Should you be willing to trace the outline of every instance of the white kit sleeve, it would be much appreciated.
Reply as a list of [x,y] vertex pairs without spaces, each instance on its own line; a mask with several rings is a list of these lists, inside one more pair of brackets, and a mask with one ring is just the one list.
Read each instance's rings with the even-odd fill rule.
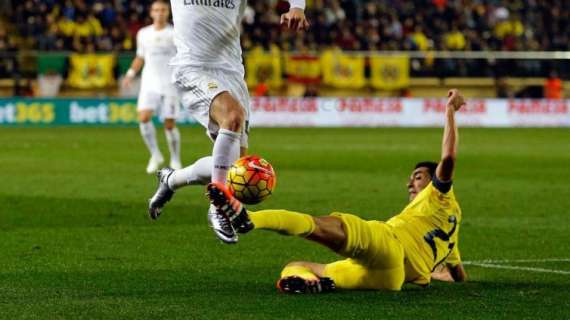
[[304,10],[306,6],[306,1],[304,0],[289,0],[290,6],[292,8],[298,8]]

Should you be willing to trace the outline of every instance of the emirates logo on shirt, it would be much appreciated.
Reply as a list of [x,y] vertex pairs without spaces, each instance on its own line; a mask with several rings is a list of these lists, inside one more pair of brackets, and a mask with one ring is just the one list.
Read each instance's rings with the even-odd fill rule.
[[236,0],[184,0],[184,5],[189,6],[206,6],[220,8],[231,9],[235,9],[236,7],[235,3],[233,2]]

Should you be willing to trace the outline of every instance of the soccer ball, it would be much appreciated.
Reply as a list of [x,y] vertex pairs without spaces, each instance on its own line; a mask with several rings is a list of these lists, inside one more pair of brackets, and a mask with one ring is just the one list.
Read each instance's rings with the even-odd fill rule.
[[240,158],[236,161],[229,170],[227,178],[227,186],[234,196],[243,203],[248,204],[256,204],[261,202],[267,198],[272,194],[276,184],[276,176],[272,166],[268,161],[255,155],[251,155]]

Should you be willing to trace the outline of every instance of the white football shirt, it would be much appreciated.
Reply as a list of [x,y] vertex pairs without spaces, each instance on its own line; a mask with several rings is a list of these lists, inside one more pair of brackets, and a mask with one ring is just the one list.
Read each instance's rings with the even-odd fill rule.
[[140,29],[137,35],[137,46],[136,55],[144,59],[144,65],[142,73],[141,86],[141,92],[155,92],[161,94],[170,94],[175,92],[172,82],[172,69],[169,65],[170,60],[176,55],[176,48],[174,44],[174,32],[172,26],[168,25],[161,30],[157,30],[152,24]]
[[236,72],[244,75],[244,67],[242,61],[242,53],[240,41],[240,30],[242,18],[247,4],[247,0],[170,0],[171,4],[174,24],[175,42],[177,53],[171,64],[177,66],[189,66],[213,68]]

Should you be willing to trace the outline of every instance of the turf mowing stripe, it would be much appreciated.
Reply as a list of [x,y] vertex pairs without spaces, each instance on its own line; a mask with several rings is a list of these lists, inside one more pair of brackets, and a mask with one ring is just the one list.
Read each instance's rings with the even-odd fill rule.
[[491,259],[487,260],[482,260],[470,261],[464,262],[468,264],[479,263],[524,263],[545,262],[570,262],[570,258],[547,258],[545,259],[513,259],[495,260]]
[[505,265],[486,263],[466,262],[463,264],[467,265],[476,266],[486,268],[504,269],[515,270],[529,271],[533,272],[552,273],[570,275],[570,271],[557,270],[553,269],[536,268],[530,267],[524,267]]

